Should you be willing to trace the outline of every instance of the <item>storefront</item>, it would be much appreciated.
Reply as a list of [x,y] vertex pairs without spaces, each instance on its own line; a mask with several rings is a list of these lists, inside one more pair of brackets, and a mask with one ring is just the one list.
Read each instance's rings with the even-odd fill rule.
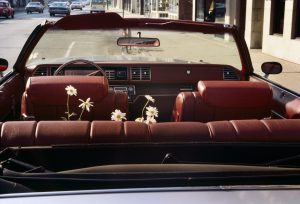
[[212,22],[223,22],[225,21],[226,7],[226,0],[196,0],[196,3],[195,20],[198,21],[205,22],[203,21]]
[[123,2],[122,8],[127,11],[132,12],[132,9],[131,0],[123,0],[122,4]]
[[149,16],[149,17],[160,18],[178,19],[179,1],[180,0],[145,0],[144,2],[145,14]]

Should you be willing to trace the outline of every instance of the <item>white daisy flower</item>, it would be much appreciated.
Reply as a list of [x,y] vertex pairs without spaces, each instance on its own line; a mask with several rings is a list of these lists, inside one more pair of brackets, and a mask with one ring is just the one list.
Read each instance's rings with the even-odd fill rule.
[[157,123],[157,122],[154,117],[147,117],[147,119],[145,121],[146,124],[153,124]]
[[120,110],[116,109],[115,111],[111,113],[111,120],[115,121],[119,121],[126,120],[126,113],[122,113]]
[[148,117],[158,117],[158,111],[156,107],[149,106],[145,108],[147,109],[146,114]]
[[90,98],[89,98],[85,101],[81,99],[78,100],[82,102],[79,106],[80,107],[84,110],[85,109],[89,112],[90,111],[90,107],[94,106],[93,105],[92,106],[93,102],[90,102]]
[[152,96],[148,95],[145,95],[145,97],[147,100],[152,102],[153,104],[155,101],[155,100]]
[[138,117],[140,118],[136,118],[135,121],[136,122],[144,122],[144,118],[142,117]]
[[65,90],[67,91],[67,95],[72,96],[74,95],[77,96],[77,90],[72,86],[70,85],[66,87]]

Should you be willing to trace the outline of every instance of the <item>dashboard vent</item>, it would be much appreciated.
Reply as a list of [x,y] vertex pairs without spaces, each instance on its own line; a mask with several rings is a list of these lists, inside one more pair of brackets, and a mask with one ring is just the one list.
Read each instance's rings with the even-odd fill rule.
[[146,68],[144,67],[142,68],[141,69],[141,80],[151,80],[151,72],[150,68]]
[[131,80],[151,80],[151,71],[149,67],[132,67],[131,70]]
[[105,70],[106,75],[108,80],[115,80],[116,79],[115,70]]
[[141,69],[140,68],[132,67],[131,70],[131,80],[140,80],[141,78]]
[[240,80],[239,76],[237,74],[233,68],[227,67],[223,69],[223,79],[226,80]]
[[48,74],[48,68],[46,67],[39,67],[33,74],[33,76],[47,76]]

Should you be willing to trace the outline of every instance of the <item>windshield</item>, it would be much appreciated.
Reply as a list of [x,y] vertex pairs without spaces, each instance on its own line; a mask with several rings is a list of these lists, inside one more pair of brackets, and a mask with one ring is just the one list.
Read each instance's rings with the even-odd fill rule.
[[7,7],[7,4],[3,2],[0,2],[0,7]]
[[40,5],[40,3],[36,2],[33,2],[29,3],[29,5]]
[[62,7],[68,5],[66,3],[56,2],[55,2],[50,5],[54,7],[55,6]]
[[[241,63],[239,53],[237,49],[236,44],[233,39],[229,34],[222,35],[206,34],[195,32],[180,32],[174,31],[152,30],[130,29],[117,29],[115,30],[76,30],[72,31],[58,30],[48,30],[32,52],[27,63],[27,67],[33,66],[39,63],[55,62],[56,61],[60,62],[70,58],[81,58],[98,61],[118,61],[122,60],[133,61],[159,62],[176,63],[191,63],[214,64],[221,64],[230,65],[241,70]],[[117,42],[118,38],[126,36],[128,37],[132,36],[137,37],[139,33],[143,37],[159,38],[160,43],[160,47],[154,47],[117,46]],[[216,59],[216,55],[221,57]]]

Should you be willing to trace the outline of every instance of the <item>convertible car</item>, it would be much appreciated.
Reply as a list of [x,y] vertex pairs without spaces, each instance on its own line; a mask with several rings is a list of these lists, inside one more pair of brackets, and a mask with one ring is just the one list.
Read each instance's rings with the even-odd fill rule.
[[[149,202],[198,203],[206,201],[210,203],[241,203],[250,198],[257,199],[254,203],[273,203],[285,199],[299,200],[300,168],[300,100],[298,94],[268,80],[269,74],[280,74],[282,66],[275,62],[265,62],[262,66],[265,78],[254,73],[247,46],[237,27],[229,25],[162,19],[150,19],[122,18],[116,12],[67,16],[56,22],[46,22],[36,27],[25,44],[11,72],[1,79],[0,90],[0,114],[1,120],[0,159],[1,163],[0,180],[0,196],[5,202],[43,202],[47,197],[56,202],[74,203],[95,202],[115,203],[126,200],[131,203]],[[0,59],[0,68],[3,72],[8,66],[6,59]]]

